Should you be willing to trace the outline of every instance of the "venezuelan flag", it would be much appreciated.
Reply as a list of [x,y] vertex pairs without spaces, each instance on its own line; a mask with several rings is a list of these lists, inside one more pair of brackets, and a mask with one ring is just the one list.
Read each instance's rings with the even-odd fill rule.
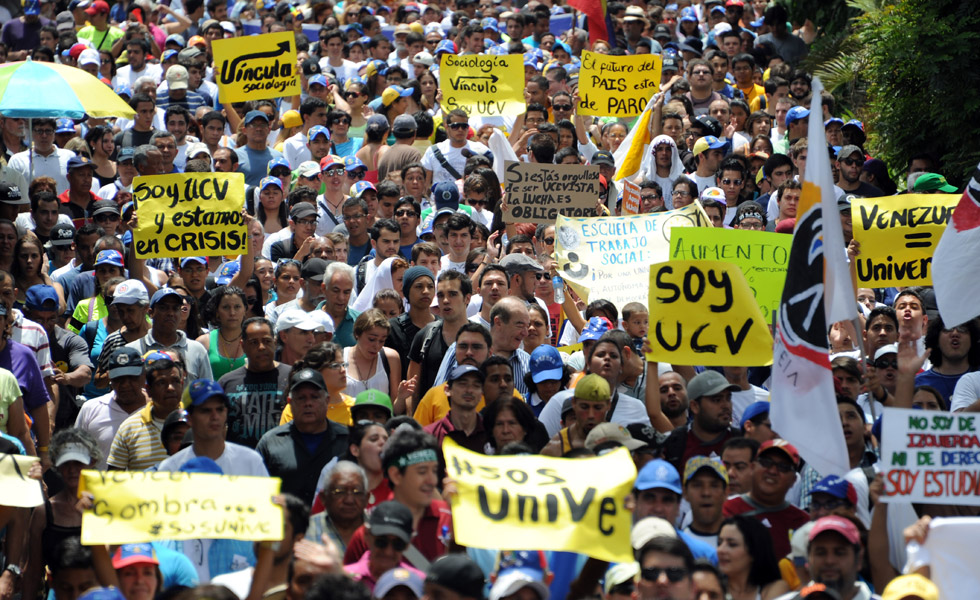
[[607,0],[569,0],[568,5],[586,15],[590,37],[590,44],[602,39],[615,44],[610,34],[612,30],[611,24],[607,15]]

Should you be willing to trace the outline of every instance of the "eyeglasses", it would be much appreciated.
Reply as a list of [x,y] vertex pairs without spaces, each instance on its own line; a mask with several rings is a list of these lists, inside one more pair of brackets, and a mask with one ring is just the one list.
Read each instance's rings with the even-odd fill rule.
[[394,213],[394,217],[414,217],[418,216],[416,212],[412,210],[399,210]]
[[945,333],[955,332],[968,335],[969,331],[968,327],[960,325],[962,326],[958,326],[950,328],[946,328],[942,329],[942,332]]
[[345,171],[343,167],[337,167],[339,168],[334,168],[323,171],[323,175],[324,174],[329,177],[339,176],[343,175]]
[[742,185],[743,181],[742,179],[735,179],[723,178],[722,180],[722,184],[725,185],[733,185],[738,186]]
[[554,111],[563,112],[571,111],[572,109],[572,105],[568,104],[569,105],[553,105],[553,109]]
[[353,489],[336,488],[329,490],[329,494],[335,497],[348,496],[361,496],[365,494],[365,490],[357,488]]
[[673,197],[690,197],[691,195],[692,194],[688,191],[680,190],[675,190],[671,193]]
[[375,537],[375,545],[380,549],[386,549],[390,544],[396,552],[403,552],[407,547],[407,543],[399,538],[384,536],[386,537]]
[[293,222],[298,225],[309,226],[314,226],[318,223],[316,219],[302,219]]
[[447,127],[454,130],[465,129],[469,127],[468,122],[455,122],[447,124]]
[[897,368],[898,364],[897,359],[890,359],[882,358],[874,361],[873,366],[877,369]]
[[367,217],[367,215],[363,213],[355,215],[344,215],[344,220],[347,221],[361,220]]
[[34,135],[43,136],[53,135],[55,133],[54,129],[50,129],[44,128],[46,129],[34,129],[33,131]]
[[659,199],[659,196],[655,195],[641,195],[640,198],[641,201],[654,201]]
[[338,370],[347,368],[349,364],[348,362],[333,362],[325,364],[325,368],[332,370]]
[[[340,118],[334,121],[333,124],[336,125],[350,125],[352,121],[351,120],[350,118]],[[355,97],[360,94],[356,92],[355,92],[354,91]]]
[[700,131],[698,131],[689,130],[684,133],[685,138],[696,137],[700,135]]
[[355,179],[359,180],[364,178],[366,175],[366,170],[361,170],[360,169],[353,171],[348,171],[347,174],[348,178]]
[[851,166],[863,165],[864,161],[859,159],[846,158],[839,161],[842,163]]
[[763,458],[758,458],[756,462],[764,469],[768,470],[769,469],[775,467],[777,471],[784,474],[792,472],[794,468],[791,464],[775,461],[767,457],[761,457]]
[[641,578],[647,581],[655,581],[659,580],[662,574],[666,574],[668,581],[672,583],[676,583],[681,581],[688,576],[688,570],[682,567],[670,567],[666,568],[652,567],[641,569]]

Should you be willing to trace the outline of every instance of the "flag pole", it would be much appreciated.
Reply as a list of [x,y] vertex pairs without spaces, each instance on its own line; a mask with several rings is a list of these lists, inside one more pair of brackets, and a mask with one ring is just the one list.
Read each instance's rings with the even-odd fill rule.
[[[858,361],[862,377],[866,379],[867,373],[867,354],[863,336],[861,335],[859,318],[856,316],[850,322],[854,325],[860,357]],[[875,407],[875,396],[869,392],[869,404],[873,424],[877,417]]]

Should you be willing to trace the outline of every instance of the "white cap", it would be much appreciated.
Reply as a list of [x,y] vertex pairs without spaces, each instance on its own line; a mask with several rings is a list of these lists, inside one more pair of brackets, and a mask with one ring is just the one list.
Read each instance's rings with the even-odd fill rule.
[[93,462],[91,454],[89,450],[85,445],[77,443],[68,443],[63,446],[54,462],[54,467],[59,467],[68,462],[75,461],[85,465],[89,465]]
[[277,333],[296,327],[306,331],[324,331],[324,326],[312,317],[310,314],[303,310],[294,308],[284,311],[278,318],[276,324]]
[[311,317],[311,318],[323,327],[325,333],[335,333],[335,325],[331,316],[322,310],[315,310],[307,314]]
[[503,569],[494,582],[489,594],[489,600],[499,600],[515,594],[524,587],[529,587],[537,593],[539,600],[549,600],[550,595],[548,587],[544,585],[540,578],[535,577],[530,574],[531,569],[517,568]]
[[415,55],[411,63],[421,65],[427,67],[431,67],[434,63],[434,59],[432,55],[428,52],[423,50]]
[[196,142],[189,145],[186,152],[186,157],[188,161],[196,157],[197,155],[202,153],[206,154],[209,159],[213,158],[212,157],[207,145],[202,142]]
[[130,279],[119,284],[114,291],[112,304],[135,304],[139,302],[149,304],[149,295],[143,283],[137,280]]
[[656,537],[663,536],[677,538],[677,533],[673,526],[667,521],[658,517],[647,517],[637,522],[633,527],[631,531],[631,545],[634,550],[639,550],[650,541]]
[[874,357],[874,361],[881,357],[888,354],[897,354],[898,350],[897,344],[889,344],[882,347],[877,350]]
[[77,62],[79,66],[88,64],[92,64],[97,66],[101,66],[101,58],[98,51],[90,48],[87,48],[80,53]]

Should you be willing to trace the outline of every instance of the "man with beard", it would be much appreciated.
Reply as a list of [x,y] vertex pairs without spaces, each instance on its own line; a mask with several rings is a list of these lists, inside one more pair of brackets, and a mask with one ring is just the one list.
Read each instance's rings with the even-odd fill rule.
[[609,384],[606,379],[595,373],[590,373],[581,379],[574,389],[571,399],[572,409],[576,418],[572,424],[560,430],[549,442],[540,454],[561,457],[573,449],[585,447],[585,440],[591,430],[597,425],[605,421],[611,400],[612,394]]
[[670,370],[659,377],[661,407],[664,414],[676,429],[687,424],[689,403],[685,379],[679,374]]
[[[490,356],[490,348],[492,344],[492,338],[488,330],[476,323],[466,323],[460,327],[455,341],[446,351],[447,358],[451,356],[454,360],[451,368],[445,360],[447,372],[459,366],[471,366],[479,368]],[[450,408],[446,386],[441,385],[442,381],[437,381],[425,394],[419,402],[412,417],[424,427],[436,422],[445,417]],[[484,408],[485,404],[482,397],[475,410],[480,411]],[[444,368],[440,365],[440,371]]]
[[692,423],[677,428],[669,434],[664,444],[664,458],[679,470],[693,455],[718,456],[727,440],[740,434],[731,426],[732,404],[731,393],[740,390],[739,386],[732,384],[720,373],[708,370],[692,378],[687,387],[687,393],[693,418]]

